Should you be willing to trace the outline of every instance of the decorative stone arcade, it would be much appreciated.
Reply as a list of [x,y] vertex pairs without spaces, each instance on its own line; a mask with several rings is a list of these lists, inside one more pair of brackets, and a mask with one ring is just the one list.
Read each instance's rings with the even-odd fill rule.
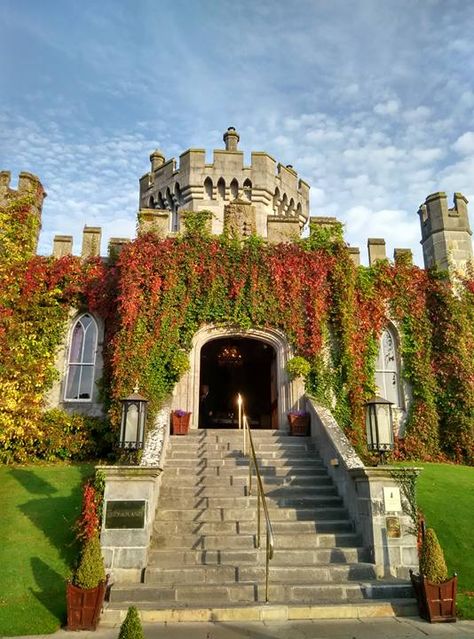
[[[287,429],[287,412],[292,408],[297,407],[304,393],[302,385],[297,381],[289,382],[286,372],[286,363],[292,354],[285,336],[277,329],[254,329],[244,330],[234,327],[206,326],[199,330],[194,338],[190,355],[190,368],[174,389],[171,409],[181,409],[191,412],[190,428],[232,426],[233,420],[232,413],[237,410],[232,406],[233,396],[240,392],[246,394],[247,384],[254,378],[253,391],[249,386],[248,401],[248,413],[257,428]],[[200,397],[203,386],[209,386],[211,419],[202,420],[203,412]],[[229,354],[235,347],[242,358],[240,364],[223,364],[219,372],[219,355]],[[243,367],[240,372],[229,370],[233,367]],[[205,409],[209,415],[209,406]],[[258,397],[254,390],[260,392]]]

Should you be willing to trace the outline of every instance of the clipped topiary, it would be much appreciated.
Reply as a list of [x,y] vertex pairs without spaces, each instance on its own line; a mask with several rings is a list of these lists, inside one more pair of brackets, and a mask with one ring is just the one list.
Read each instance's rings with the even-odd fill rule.
[[142,626],[139,614],[137,608],[134,606],[129,606],[126,617],[121,626],[118,639],[144,639],[144,635]]
[[79,566],[74,576],[73,584],[81,588],[88,589],[97,587],[101,581],[105,581],[105,570],[98,533],[96,533],[86,542],[83,549]]
[[439,584],[445,582],[448,578],[448,572],[443,551],[440,545],[435,532],[432,528],[427,528],[421,549],[420,560],[420,573],[425,576],[431,582]]

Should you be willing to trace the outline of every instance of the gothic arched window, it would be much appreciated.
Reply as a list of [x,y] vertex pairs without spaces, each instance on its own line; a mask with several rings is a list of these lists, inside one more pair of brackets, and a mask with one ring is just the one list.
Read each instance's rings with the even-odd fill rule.
[[397,407],[401,407],[402,402],[401,397],[399,366],[399,359],[397,349],[397,342],[394,332],[389,327],[383,330],[380,340],[378,357],[376,362],[375,379],[379,395],[391,402]]
[[96,322],[90,314],[87,313],[80,316],[76,321],[72,329],[69,350],[65,395],[65,400],[80,401],[92,401],[97,345],[98,330]]

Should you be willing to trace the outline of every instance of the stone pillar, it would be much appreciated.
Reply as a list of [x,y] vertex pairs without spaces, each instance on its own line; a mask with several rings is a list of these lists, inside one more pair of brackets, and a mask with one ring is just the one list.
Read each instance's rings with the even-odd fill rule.
[[349,254],[350,258],[356,267],[360,266],[360,248],[358,247],[347,247],[348,249]]
[[368,247],[369,265],[372,266],[376,261],[386,259],[386,253],[385,240],[380,238],[368,238]]
[[163,209],[155,209],[141,208],[139,211],[137,216],[138,220],[138,234],[141,235],[151,232],[155,233],[160,237],[164,238],[168,234],[170,225],[170,211]]
[[413,264],[413,255],[411,249],[395,248],[393,256],[395,263],[402,262],[409,264]]
[[73,237],[68,235],[55,235],[53,241],[53,257],[58,258],[68,255],[72,255],[73,245]]
[[95,469],[105,474],[104,511],[101,535],[101,543],[106,569],[111,575],[111,581],[116,583],[126,581],[141,582],[143,570],[147,566],[149,545],[152,533],[158,496],[159,479],[162,469],[157,467],[125,466],[99,466]]
[[100,256],[101,234],[101,227],[91,227],[85,226],[83,232],[83,238],[81,256],[83,258],[95,257]]
[[288,242],[292,242],[300,238],[300,227],[298,218],[293,217],[273,216],[267,216],[267,238],[269,242],[273,243]]
[[115,259],[120,253],[125,245],[131,241],[127,238],[110,238],[108,248],[108,253],[109,257]]

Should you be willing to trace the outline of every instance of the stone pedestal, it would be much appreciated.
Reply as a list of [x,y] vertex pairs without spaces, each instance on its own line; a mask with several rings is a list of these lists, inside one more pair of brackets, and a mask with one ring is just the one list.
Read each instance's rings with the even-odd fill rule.
[[370,550],[372,555],[371,560],[376,564],[377,578],[396,578],[409,579],[409,569],[418,570],[417,538],[414,532],[414,523],[408,513],[406,501],[400,485],[403,473],[410,472],[417,474],[417,469],[379,466],[352,470],[350,474],[355,483],[355,491],[357,496],[358,526],[362,533],[365,544]]
[[155,467],[123,466],[99,466],[95,469],[105,474],[104,511],[101,535],[101,544],[107,572],[111,574],[111,581],[117,582],[141,582],[143,571],[147,564],[149,545],[152,533],[158,495],[159,479],[162,469]]

